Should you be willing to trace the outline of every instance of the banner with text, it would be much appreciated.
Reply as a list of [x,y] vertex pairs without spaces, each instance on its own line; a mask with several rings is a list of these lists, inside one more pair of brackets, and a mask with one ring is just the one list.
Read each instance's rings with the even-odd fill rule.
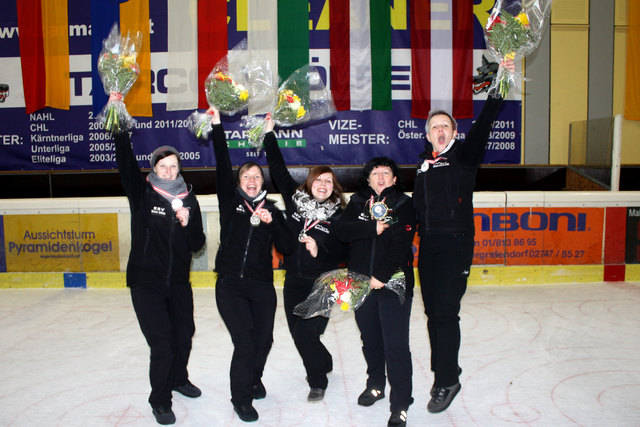
[[[109,136],[94,119],[92,109],[92,91],[104,89],[92,87],[91,72],[91,16],[86,0],[68,0],[71,106],[69,110],[46,108],[29,115],[25,115],[25,110],[15,2],[8,3],[0,23],[0,171],[95,170],[116,168],[114,147]],[[385,155],[394,158],[399,165],[414,165],[420,162],[418,156],[424,149],[424,120],[411,118],[411,49],[408,13],[409,0],[396,0],[391,7],[392,14],[404,14],[392,20],[392,111],[341,111],[329,120],[298,128],[277,129],[277,135],[284,147],[285,159],[289,165],[361,165],[374,156]],[[151,69],[153,113],[152,118],[139,117],[131,138],[142,167],[148,167],[149,152],[160,145],[171,144],[183,153],[183,166],[190,168],[212,167],[216,165],[211,148],[198,142],[189,132],[186,119],[192,111],[166,111],[167,86],[188,84],[186,73],[180,82],[180,73],[175,73],[168,80],[167,35],[167,0],[149,0],[151,15]],[[491,164],[519,164],[521,160],[521,94],[513,90],[494,123],[484,161]],[[317,67],[329,88],[329,35],[327,19],[329,0],[310,0],[309,26],[310,62]],[[247,146],[245,132],[240,126],[241,113],[223,119],[232,153],[232,163],[238,165],[249,159],[265,164],[264,155]],[[474,69],[480,81],[486,77],[485,48],[481,23],[486,22],[489,8],[476,6],[474,25]],[[229,46],[233,47],[246,36],[246,28],[239,23],[246,22],[245,0],[229,0],[228,5],[228,30]],[[475,117],[479,112],[487,94],[481,92],[473,97]],[[472,119],[461,119],[459,123],[460,138],[464,138],[472,123]]]

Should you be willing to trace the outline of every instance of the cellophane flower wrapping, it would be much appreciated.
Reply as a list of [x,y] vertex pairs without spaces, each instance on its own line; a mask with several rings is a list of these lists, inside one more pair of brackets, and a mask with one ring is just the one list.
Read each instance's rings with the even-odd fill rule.
[[273,119],[276,125],[283,127],[298,125],[310,121],[322,120],[335,114],[336,110],[330,93],[323,82],[318,69],[314,66],[306,64],[295,71],[279,86],[276,97],[276,104],[273,113]]
[[[325,119],[335,114],[336,110],[330,92],[326,87],[317,68],[311,65],[306,64],[295,71],[280,85],[268,109],[271,113],[274,123],[281,127],[288,127],[303,124],[310,121],[316,121]],[[250,146],[261,149],[265,131],[265,116],[261,114],[244,116],[242,120],[242,127],[247,130],[247,139]]]
[[[250,103],[268,97],[273,97],[273,73],[269,62],[256,52],[247,49],[246,40],[242,40],[221,59],[213,68],[204,83],[206,98],[209,105],[216,108],[222,114],[233,115],[246,109]],[[189,118],[189,127],[198,138],[207,138],[211,130],[210,116],[196,111]]]
[[330,317],[333,312],[338,312],[353,311],[360,307],[370,292],[370,279],[368,276],[350,271],[345,268],[325,272],[314,283],[313,289],[305,301],[298,304],[294,309],[294,314],[306,319],[318,316]]
[[102,124],[105,129],[113,133],[118,133],[126,131],[132,128],[136,122],[128,112],[123,100],[137,79],[140,71],[137,61],[137,56],[142,44],[142,33],[121,35],[117,24],[114,24],[108,36],[103,42],[103,47],[97,65],[105,93],[109,95],[109,100],[97,118],[98,122]]
[[[294,308],[294,314],[306,319],[317,316],[330,317],[334,313],[354,311],[362,305],[371,291],[370,280],[368,276],[350,271],[345,268],[328,271],[315,280],[312,290],[308,297]],[[404,303],[406,283],[404,273],[399,270],[384,286],[399,295],[401,303]]]
[[[505,59],[520,60],[534,51],[539,44],[542,37],[545,25],[548,20],[551,6],[551,0],[496,0],[484,31],[486,45],[497,62],[502,63]],[[516,73],[508,70],[501,66],[489,91],[493,92],[497,91],[502,97],[506,97],[511,87],[517,87],[517,83],[522,77]]]

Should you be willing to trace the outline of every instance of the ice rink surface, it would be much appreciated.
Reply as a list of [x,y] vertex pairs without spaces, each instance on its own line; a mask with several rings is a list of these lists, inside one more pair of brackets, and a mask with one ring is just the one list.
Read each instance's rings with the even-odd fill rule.
[[[461,392],[447,411],[436,415],[426,412],[427,396],[433,380],[429,365],[429,349],[422,305],[418,290],[412,306],[411,343],[415,402],[408,411],[408,426],[640,426],[640,285],[628,283],[519,286],[470,286],[462,304]],[[148,348],[139,329],[127,289],[12,289],[0,291],[0,426],[157,426],[148,404]],[[388,397],[367,408],[356,405],[357,397],[364,388],[367,375],[354,316],[347,314],[331,319],[323,340],[335,359],[324,402],[312,404],[305,402],[308,391],[304,370],[287,329],[282,306],[282,291],[278,289],[279,304],[276,316],[274,343],[264,374],[267,398],[253,402],[260,416],[256,426],[386,426],[389,415]],[[204,391],[201,397],[193,400],[174,393],[173,406],[179,426],[247,426],[235,416],[230,401],[228,370],[233,346],[217,311],[213,289],[194,289],[196,332],[190,364],[190,379]]]

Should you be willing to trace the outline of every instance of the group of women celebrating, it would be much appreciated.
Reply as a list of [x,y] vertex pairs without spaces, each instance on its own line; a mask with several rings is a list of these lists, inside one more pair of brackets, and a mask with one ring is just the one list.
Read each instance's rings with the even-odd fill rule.
[[[220,244],[215,259],[217,308],[231,336],[234,348],[230,368],[231,403],[239,418],[246,422],[256,421],[259,416],[252,402],[268,394],[261,378],[272,345],[276,303],[272,263],[273,246],[283,255],[286,272],[283,294],[288,327],[304,366],[309,387],[308,402],[322,401],[333,365],[332,356],[320,340],[329,320],[321,316],[305,319],[296,315],[294,308],[308,297],[318,276],[346,264],[349,270],[369,277],[371,292],[355,313],[367,369],[366,387],[356,400],[359,405],[370,406],[384,398],[388,380],[390,409],[389,427],[406,426],[407,410],[412,403],[412,360],[409,343],[409,329],[414,283],[412,241],[418,226],[421,238],[418,266],[429,331],[434,384],[427,409],[432,413],[445,410],[460,389],[458,355],[460,343],[459,312],[473,253],[472,195],[476,174],[493,120],[503,100],[490,97],[462,145],[456,139],[456,121],[442,110],[432,112],[426,123],[427,149],[417,175],[412,199],[403,192],[394,160],[377,156],[364,165],[358,188],[346,205],[343,191],[333,171],[324,165],[311,168],[305,181],[299,184],[289,173],[273,130],[273,122],[268,116],[264,146],[272,180],[283,198],[287,216],[266,196],[263,171],[255,161],[241,165],[235,178],[219,113],[214,107],[208,111],[213,126],[210,136],[217,162],[216,181],[220,218]],[[199,205],[193,191],[182,179],[179,153],[171,146],[158,147],[151,155],[152,171],[144,178],[133,153],[127,132],[114,135],[118,168],[131,210],[131,248],[127,270],[127,280],[138,321],[150,348],[150,406],[158,424],[173,424],[176,419],[171,407],[172,390],[195,399],[202,391],[189,381],[187,366],[194,332],[193,299],[188,276],[192,253],[201,249],[205,242]],[[403,297],[384,285],[400,274],[405,287]]]

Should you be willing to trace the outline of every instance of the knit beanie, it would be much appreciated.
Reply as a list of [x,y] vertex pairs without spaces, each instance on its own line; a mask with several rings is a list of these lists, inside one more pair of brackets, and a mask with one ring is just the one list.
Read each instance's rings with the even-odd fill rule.
[[170,152],[171,154],[175,154],[180,160],[180,156],[178,151],[173,147],[168,145],[164,145],[164,146],[159,147],[154,150],[151,155],[150,164],[151,168],[155,168],[154,167],[157,161],[157,157],[164,152]]

